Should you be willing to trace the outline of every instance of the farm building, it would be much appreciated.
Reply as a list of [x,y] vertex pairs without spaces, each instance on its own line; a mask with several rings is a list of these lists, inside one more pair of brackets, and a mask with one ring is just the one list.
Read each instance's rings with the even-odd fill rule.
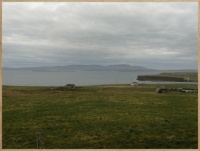
[[158,93],[169,92],[169,89],[165,88],[157,88],[156,91]]
[[184,88],[157,88],[156,91],[158,93],[171,92],[180,92],[193,93],[198,93],[198,89],[194,89]]
[[131,85],[134,86],[138,85],[138,83],[136,82],[132,82]]
[[198,89],[193,89],[183,88],[182,87],[181,92],[192,93],[198,93]]
[[68,89],[73,90],[75,90],[75,84],[67,84],[65,87]]

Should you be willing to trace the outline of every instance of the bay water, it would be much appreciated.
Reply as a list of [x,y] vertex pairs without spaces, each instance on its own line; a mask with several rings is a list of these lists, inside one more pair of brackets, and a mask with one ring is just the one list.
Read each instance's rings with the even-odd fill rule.
[[2,81],[3,85],[22,86],[63,86],[70,83],[79,86],[94,85],[115,84],[131,84],[132,82],[147,83],[167,83],[165,82],[156,82],[140,81],[140,82],[136,80],[138,75],[142,75],[157,74],[161,73],[162,71],[155,70],[149,71],[135,71],[131,72],[117,71],[77,71],[55,72],[33,71],[10,71],[4,70],[6,71],[2,71]]

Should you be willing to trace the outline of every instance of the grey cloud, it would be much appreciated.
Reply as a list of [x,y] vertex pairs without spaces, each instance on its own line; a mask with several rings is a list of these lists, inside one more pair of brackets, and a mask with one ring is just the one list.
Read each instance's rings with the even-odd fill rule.
[[[29,61],[35,66],[48,65],[85,64],[110,64],[125,63],[133,65],[149,66],[159,64],[158,68],[166,67],[170,60],[170,66],[178,67],[189,58],[188,68],[196,68],[197,66],[197,8],[197,3],[136,3],[92,3],[87,3],[7,3],[3,3],[3,58],[3,66],[15,66],[15,60],[21,60],[20,67],[23,63],[25,67]],[[25,55],[34,56],[24,60]]]

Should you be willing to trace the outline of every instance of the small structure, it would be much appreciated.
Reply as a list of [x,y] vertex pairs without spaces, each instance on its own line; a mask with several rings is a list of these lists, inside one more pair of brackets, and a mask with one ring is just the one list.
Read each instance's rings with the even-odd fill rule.
[[138,83],[136,82],[132,82],[131,85],[134,86],[138,85]]
[[183,88],[182,87],[181,92],[192,93],[198,93],[198,89],[193,89]]
[[65,90],[69,90],[74,91],[75,89],[75,84],[68,84],[64,86],[60,86],[55,89],[59,90],[63,90],[64,91]]
[[192,93],[198,93],[198,89],[194,89],[184,88],[157,88],[156,91],[158,93],[171,92],[179,92]]
[[165,88],[158,88],[157,87],[156,92],[159,93],[169,92],[169,89]]
[[65,86],[68,90],[69,89],[72,91],[76,90],[75,89],[75,84],[68,84]]

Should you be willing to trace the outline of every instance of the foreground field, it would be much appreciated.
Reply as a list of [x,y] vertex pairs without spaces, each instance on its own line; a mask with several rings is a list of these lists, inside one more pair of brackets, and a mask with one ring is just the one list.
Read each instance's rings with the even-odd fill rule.
[[[70,149],[89,148],[97,149],[104,148],[112,149],[129,148],[137,149],[160,148],[174,149],[179,148],[192,149],[196,149],[198,137],[197,130],[198,110],[197,106],[198,102],[197,94],[189,93],[167,93],[157,94],[154,90],[162,85],[144,85],[138,86],[121,85],[97,86],[77,87],[75,91],[70,91],[52,90],[47,87],[17,87],[3,86],[3,149],[23,149],[28,148],[32,149],[37,148],[36,133],[40,132],[44,134],[43,138],[44,148],[50,149],[57,148],[59,149],[66,148]],[[166,87],[188,87],[188,85],[166,85]],[[198,85],[190,85],[189,88],[196,88]]]

